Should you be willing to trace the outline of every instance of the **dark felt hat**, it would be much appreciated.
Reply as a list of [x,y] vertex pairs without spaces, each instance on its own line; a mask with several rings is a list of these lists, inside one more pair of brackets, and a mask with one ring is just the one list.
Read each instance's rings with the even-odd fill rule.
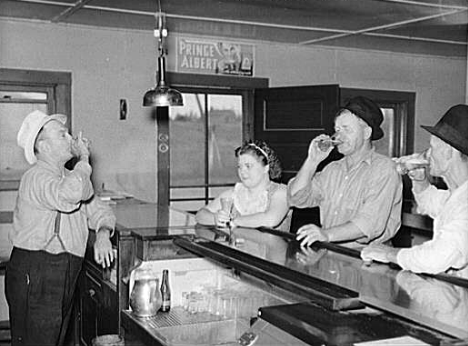
[[435,126],[420,126],[466,155],[468,155],[468,105],[460,104],[450,108],[438,122]]
[[379,106],[373,101],[365,97],[361,96],[357,96],[349,100],[346,104],[342,109],[348,110],[355,115],[359,117],[367,123],[372,129],[372,134],[371,139],[376,140],[381,139],[384,135],[383,131],[380,126],[383,121],[383,114]]

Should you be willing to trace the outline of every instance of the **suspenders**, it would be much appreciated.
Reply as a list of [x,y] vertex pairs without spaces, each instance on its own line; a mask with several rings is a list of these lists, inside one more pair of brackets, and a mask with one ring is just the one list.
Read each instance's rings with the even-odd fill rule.
[[60,236],[60,228],[61,214],[58,210],[57,213],[55,220],[54,229],[54,233],[47,243],[44,248],[44,250],[47,249],[47,248],[54,239],[55,238],[57,238],[58,239],[63,250],[64,251],[66,252],[66,249],[64,244]]

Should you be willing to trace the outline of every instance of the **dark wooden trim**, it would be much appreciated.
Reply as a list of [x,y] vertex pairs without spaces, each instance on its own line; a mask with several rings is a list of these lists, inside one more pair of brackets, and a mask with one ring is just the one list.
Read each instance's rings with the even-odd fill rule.
[[169,197],[170,189],[169,191],[170,181],[170,154],[169,121],[169,107],[154,107],[154,113],[156,117],[157,135],[156,143],[157,147],[157,179],[158,183],[157,190],[158,188],[157,215],[157,225],[160,227],[165,227],[169,226]]
[[[34,70],[24,70],[0,68],[0,83],[5,84],[31,86],[42,86],[54,88],[55,92],[55,105],[49,105],[51,113],[61,113],[71,117],[71,94],[72,76],[71,72],[44,71]],[[69,124],[71,129],[71,118]]]
[[44,84],[62,84],[71,86],[71,72],[42,71],[38,70],[30,70],[14,69],[0,68],[0,81],[9,81],[13,83],[21,83]]
[[191,87],[201,87],[205,88],[209,87],[214,88],[239,89],[244,89],[267,88],[269,84],[269,79],[267,78],[234,77],[230,76],[214,75],[192,74],[168,72],[166,75],[167,82],[173,87],[180,87],[184,86]]

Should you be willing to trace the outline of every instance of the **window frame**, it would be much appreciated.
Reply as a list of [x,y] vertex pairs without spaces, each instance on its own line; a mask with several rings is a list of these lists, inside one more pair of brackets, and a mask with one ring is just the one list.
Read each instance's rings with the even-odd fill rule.
[[[179,73],[168,73],[166,78],[169,82],[169,85],[183,93],[201,93],[205,95],[210,94],[222,94],[241,95],[242,99],[242,141],[252,139],[253,133],[254,103],[254,93],[256,88],[266,88],[269,84],[269,80],[265,78],[254,78],[211,75],[185,74]],[[169,180],[168,184],[169,188],[168,205],[172,202],[195,201],[204,201],[206,206],[210,200],[210,188],[214,187],[231,186],[231,184],[209,184],[209,175],[207,162],[205,162],[205,170],[204,185],[190,186],[185,186],[172,185],[170,181],[170,171],[168,174]],[[203,198],[171,198],[170,193],[171,189],[182,187],[197,187],[204,188],[204,194]],[[205,161],[208,159],[207,152],[209,146],[205,145]],[[208,108],[204,112],[209,113]],[[158,201],[160,197],[158,194]]]
[[394,126],[395,132],[393,140],[394,144],[392,155],[394,157],[406,155],[413,153],[414,149],[415,117],[415,106],[416,92],[410,92],[383,90],[357,89],[345,88],[341,88],[340,92],[341,104],[343,104],[350,98],[358,96],[364,96],[373,100],[382,108],[390,108],[394,110]]
[[[46,102],[49,113],[60,113],[65,114],[69,117],[68,124],[71,130],[71,84],[72,82],[71,73],[67,72],[42,71],[36,70],[24,70],[18,69],[0,68],[0,88],[2,91],[9,90],[13,91],[36,92],[43,92],[47,94],[47,100]],[[0,191],[18,190],[20,177],[18,179],[10,180],[0,180]],[[3,101],[5,104],[9,101]],[[18,101],[12,100],[13,103]]]

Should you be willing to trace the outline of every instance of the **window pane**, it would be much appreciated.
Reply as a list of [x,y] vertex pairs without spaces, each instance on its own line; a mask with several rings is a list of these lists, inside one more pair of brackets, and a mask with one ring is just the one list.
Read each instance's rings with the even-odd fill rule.
[[395,130],[395,121],[394,116],[395,112],[393,108],[381,108],[384,116],[384,120],[381,126],[384,133],[384,137],[379,140],[373,142],[376,152],[391,157],[394,155],[394,148],[395,142],[394,144]]
[[0,99],[5,100],[13,101],[20,100],[24,100],[22,101],[28,100],[43,101],[47,101],[47,93],[35,92],[29,92],[7,91],[0,91]]
[[0,103],[0,114],[3,114],[0,118],[0,136],[1,140],[0,151],[0,180],[19,180],[23,172],[27,170],[30,166],[26,161],[24,157],[23,151],[17,144],[17,134],[23,120],[29,113],[35,110],[39,110],[46,113],[47,111],[47,104],[37,103]]
[[242,95],[217,95],[208,95],[209,117],[208,157],[209,177],[210,184],[233,183],[238,180],[237,175],[237,160],[234,154],[234,150],[241,145],[242,139]]
[[209,192],[209,198],[212,199],[216,198],[218,196],[223,192],[233,187],[231,186],[224,186],[222,187],[210,187]]
[[170,199],[193,198],[201,198],[197,201],[171,201],[170,206],[181,210],[196,211],[205,205],[204,199],[205,195],[205,190],[202,186],[197,188],[170,188]]
[[205,103],[203,94],[183,93],[184,107],[174,107],[170,108],[170,144],[171,148],[170,157],[170,182],[172,186],[187,185],[202,185],[206,182],[204,181],[205,139],[205,114]]

